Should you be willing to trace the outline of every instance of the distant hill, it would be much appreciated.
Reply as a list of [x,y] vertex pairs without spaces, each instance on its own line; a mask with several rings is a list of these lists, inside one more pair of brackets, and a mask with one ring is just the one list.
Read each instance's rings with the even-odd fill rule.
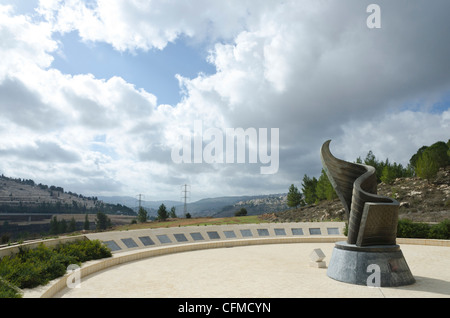
[[[66,191],[62,187],[51,185],[37,184],[31,179],[11,178],[0,175],[0,213],[44,213],[48,214],[95,213],[99,211],[116,214],[135,215],[138,207],[138,198],[129,196],[107,196],[89,197]],[[213,198],[206,198],[187,204],[187,211],[193,217],[209,216],[220,217],[233,216],[236,211],[242,208],[246,208],[249,215],[254,215],[286,210],[286,194],[272,194],[268,195],[228,196]],[[150,217],[156,217],[159,206],[163,203],[169,209],[174,206],[179,217],[184,217],[184,206],[183,202],[170,200],[148,201],[142,199],[141,204],[148,212]]]
[[[255,215],[285,210],[288,208],[286,204],[286,194],[273,194],[269,195],[245,196],[228,196],[212,198],[207,198],[192,202],[187,204],[187,212],[194,217],[210,216],[217,217],[222,217],[233,216],[236,211],[242,208],[246,208],[249,215]],[[156,217],[158,208],[163,203],[169,210],[172,206],[176,208],[176,212],[179,217],[184,217],[184,204],[179,201],[161,200],[163,201],[148,201],[142,200],[141,204],[147,211],[150,217]],[[114,196],[110,197],[104,196],[97,197],[105,202],[115,204],[117,203],[133,207],[136,211],[138,204],[137,198],[126,196]]]
[[84,213],[88,212],[93,213],[100,211],[107,213],[134,214],[134,211],[126,206],[114,204],[106,203],[96,197],[89,197],[79,194],[65,191],[62,187],[52,185],[36,184],[32,179],[11,178],[1,175],[0,178],[0,213],[46,213],[50,214],[69,213]]
[[[137,197],[125,196],[99,196],[98,199],[106,203],[113,204],[119,204],[124,205],[131,208],[133,211],[137,212],[139,204]],[[157,215],[157,211],[160,205],[163,204],[169,209],[173,206],[180,207],[178,206],[182,206],[182,203],[178,201],[167,200],[155,201],[151,201],[141,200],[141,204],[147,211],[150,217]],[[177,211],[177,212],[182,211],[182,207],[180,211],[177,207]]]
[[225,217],[234,216],[234,213],[242,208],[246,209],[248,215],[259,215],[263,214],[283,211],[288,209],[287,202],[287,194],[273,194],[269,195],[264,195],[248,197],[241,197],[241,199],[231,205],[225,206],[218,212],[212,215],[215,217]]

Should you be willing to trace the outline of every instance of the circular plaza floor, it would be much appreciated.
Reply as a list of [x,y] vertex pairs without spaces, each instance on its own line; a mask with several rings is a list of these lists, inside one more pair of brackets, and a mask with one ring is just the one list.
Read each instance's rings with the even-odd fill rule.
[[347,297],[363,298],[384,297],[388,298],[405,297],[450,297],[450,247],[400,244],[401,249],[416,281],[413,285],[391,288],[380,288],[354,285],[336,281],[326,276],[326,268],[311,267],[309,256],[314,249],[320,248],[326,256],[327,266],[335,243],[291,243],[287,244],[270,244],[199,250],[152,257],[115,266],[82,278],[80,288],[65,288],[54,297],[83,298],[141,298],[145,297],[154,298],[195,298],[199,297],[218,298],[230,297],[257,298]]

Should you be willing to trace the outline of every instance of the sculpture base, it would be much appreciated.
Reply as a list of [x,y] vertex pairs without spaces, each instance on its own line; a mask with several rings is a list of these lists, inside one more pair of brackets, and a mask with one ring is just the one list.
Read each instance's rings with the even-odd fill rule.
[[413,284],[415,280],[407,264],[399,245],[383,245],[359,247],[353,244],[349,244],[346,242],[337,242],[332,254],[327,272],[329,277],[339,281],[353,284],[380,287],[393,287]]

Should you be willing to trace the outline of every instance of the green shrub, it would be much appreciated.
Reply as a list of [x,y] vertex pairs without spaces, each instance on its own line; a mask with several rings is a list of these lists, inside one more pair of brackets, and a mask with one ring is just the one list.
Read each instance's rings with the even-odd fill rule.
[[68,264],[77,263],[76,258],[64,256],[57,253],[51,249],[45,246],[41,243],[37,248],[33,249],[20,248],[19,253],[12,257],[6,256],[0,262],[0,276],[16,286],[20,288],[33,288],[37,286],[45,284],[49,281],[65,274]]
[[98,240],[85,240],[76,242],[76,244],[72,243],[67,243],[59,245],[57,248],[58,253],[64,255],[68,257],[74,257],[79,262],[85,262],[91,260],[99,259],[109,257],[112,255],[110,250]]
[[[3,257],[0,261],[0,276],[7,282],[20,288],[33,288],[38,286],[47,284],[49,281],[62,276],[66,273],[67,267],[71,264],[79,264],[91,260],[110,257],[112,252],[98,240],[91,241],[87,240],[61,244],[54,249],[48,248],[42,243],[34,249],[29,249],[21,247],[16,255]],[[5,294],[9,294],[5,287]]]
[[238,217],[241,216],[245,216],[247,215],[247,211],[246,208],[241,208],[241,209],[235,212],[234,215],[234,216]]
[[445,220],[437,224],[431,226],[429,236],[429,238],[436,239],[450,239],[450,220]]
[[424,223],[417,223],[413,222],[410,220],[404,219],[406,220],[400,220],[398,221],[397,232],[397,237],[408,238],[427,238],[429,233],[430,227],[428,224]]
[[21,260],[20,257],[14,256],[13,257],[5,256],[2,260],[0,264],[0,276],[12,284],[21,288],[31,288],[39,285],[44,282],[42,279],[41,272],[42,266],[38,264],[34,264],[30,261],[25,260]]
[[22,298],[22,294],[17,290],[17,288],[8,282],[0,278],[0,298]]
[[347,236],[348,236],[348,222],[345,222],[345,226],[343,232],[344,235]]
[[417,238],[440,239],[450,239],[450,220],[445,220],[437,224],[431,225],[424,223],[419,223],[413,222],[410,220],[404,219],[398,221],[397,233],[397,237],[406,238]]

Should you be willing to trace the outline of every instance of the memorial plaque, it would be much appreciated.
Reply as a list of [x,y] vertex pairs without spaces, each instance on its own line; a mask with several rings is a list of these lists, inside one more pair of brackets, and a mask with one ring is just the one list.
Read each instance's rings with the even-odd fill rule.
[[190,233],[191,236],[194,241],[197,241],[204,240],[204,239],[201,233],[197,232],[193,232],[195,233]]
[[274,228],[275,235],[280,236],[285,236],[286,234],[285,229],[283,228],[276,228],[275,230]]
[[116,251],[121,250],[121,249],[115,241],[111,240],[112,241],[104,241],[103,243],[112,251]]
[[319,228],[309,228],[309,231],[310,235],[321,235],[321,229]]
[[269,232],[268,229],[257,229],[258,235],[261,236],[269,236]]
[[302,228],[292,228],[291,231],[293,235],[304,235]]
[[340,233],[339,234],[339,229],[337,228],[327,228],[327,231],[328,235],[339,235]]
[[164,234],[162,235],[157,235],[157,237],[161,244],[172,243],[172,242],[168,236]]
[[220,239],[220,237],[217,231],[208,231],[207,234],[210,239]]
[[250,229],[243,229],[241,230],[240,231],[242,236],[245,237],[252,237],[253,235]]
[[179,233],[181,234],[174,234],[174,236],[178,243],[179,242],[184,242],[188,241],[186,237],[183,233]]
[[144,246],[154,245],[155,244],[152,239],[148,236],[142,236],[144,237],[139,237],[140,241],[142,242]]
[[230,230],[226,230],[225,232],[224,230],[224,234],[226,238],[236,238],[236,235],[234,231]]
[[131,238],[125,238],[120,240],[129,248],[133,248],[138,247],[137,243]]

